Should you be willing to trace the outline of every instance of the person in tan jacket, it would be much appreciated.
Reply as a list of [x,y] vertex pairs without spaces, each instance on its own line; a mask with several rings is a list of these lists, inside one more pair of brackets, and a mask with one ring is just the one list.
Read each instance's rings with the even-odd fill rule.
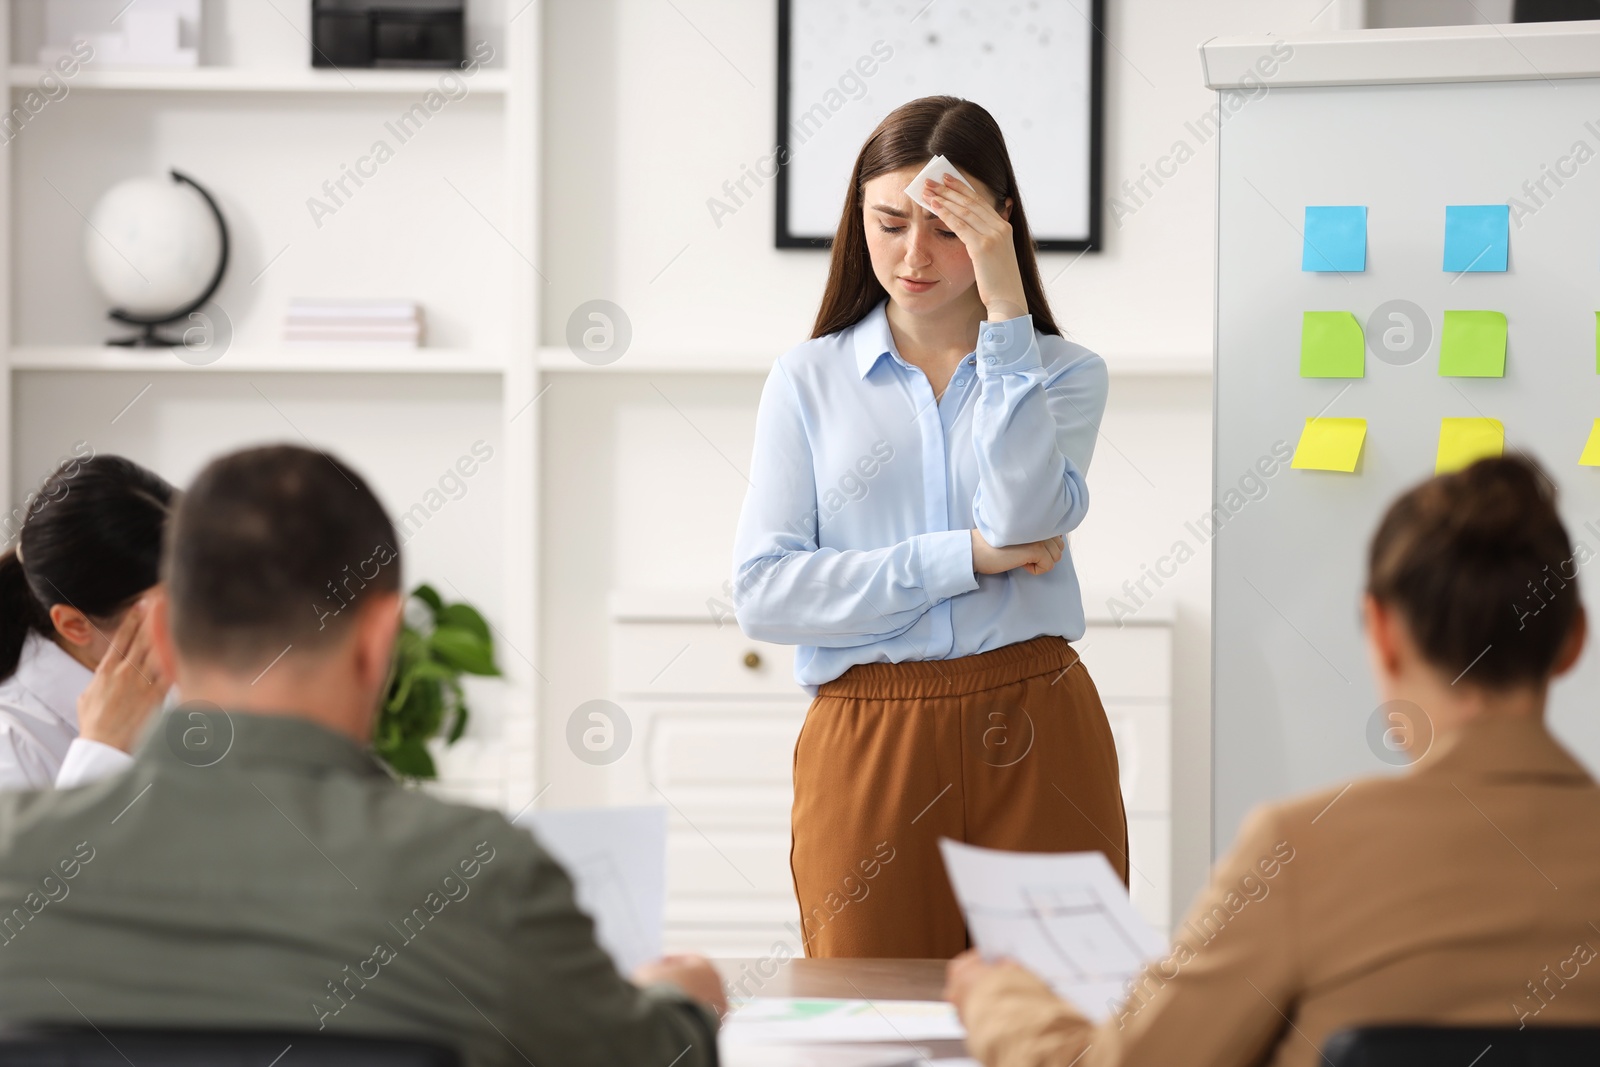
[[946,992],[968,1028],[968,1048],[989,1067],[1195,1067],[1267,1064],[1282,1067],[1321,1065],[1324,1041],[1337,1030],[1361,1025],[1402,1024],[1538,1026],[1600,1021],[1600,786],[1547,729],[1544,712],[1550,681],[1576,663],[1587,631],[1576,575],[1593,552],[1571,542],[1557,514],[1552,484],[1530,459],[1497,456],[1412,488],[1391,505],[1371,543],[1363,615],[1373,672],[1396,738],[1413,763],[1401,776],[1368,779],[1254,810],[1178,931],[1172,949],[1130,982],[1125,1002],[1097,1027],[1015,962],[985,962],[971,950],[950,962]]

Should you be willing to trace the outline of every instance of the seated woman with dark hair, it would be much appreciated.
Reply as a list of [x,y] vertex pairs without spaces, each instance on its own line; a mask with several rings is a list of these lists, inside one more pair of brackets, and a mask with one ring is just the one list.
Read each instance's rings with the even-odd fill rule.
[[65,461],[47,477],[29,502],[16,545],[0,557],[0,791],[79,785],[126,767],[136,736],[170,688],[153,651],[141,597],[157,584],[163,531],[175,491],[162,477],[121,456],[105,455]]
[[1550,481],[1530,459],[1494,458],[1420,484],[1393,502],[1371,542],[1362,617],[1381,700],[1398,709],[1413,767],[1402,776],[1364,780],[1253,811],[1184,923],[1169,954],[1144,968],[1115,1015],[1097,1027],[1013,962],[987,963],[970,952],[950,962],[947,991],[969,1029],[969,1048],[989,1067],[1149,1065],[1316,1065],[1325,1039],[1342,1028],[1389,1023],[1505,1025],[1600,1024],[1600,786],[1548,730],[1544,716],[1550,682],[1578,660],[1586,635],[1573,546],[1561,522]]

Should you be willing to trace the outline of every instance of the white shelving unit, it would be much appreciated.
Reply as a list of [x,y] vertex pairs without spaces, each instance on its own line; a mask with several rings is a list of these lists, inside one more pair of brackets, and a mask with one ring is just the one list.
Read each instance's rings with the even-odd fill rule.
[[[355,70],[339,71],[309,68],[263,69],[237,69],[202,67],[193,69],[163,70],[84,70],[70,79],[73,90],[112,91],[287,93],[423,93],[437,84],[439,73],[425,70]],[[473,78],[473,91],[504,94],[510,84],[506,71],[488,70]],[[43,67],[19,65],[10,67],[8,77],[12,88],[35,88],[47,71]]]
[[[80,70],[0,146],[0,331],[6,359],[0,378],[0,494],[15,504],[76,440],[144,462],[180,484],[220,450],[265,440],[306,442],[340,455],[364,473],[399,523],[408,583],[432,581],[446,597],[480,604],[496,631],[505,679],[473,686],[474,726],[441,760],[441,793],[496,807],[520,808],[538,792],[537,551],[539,274],[540,0],[473,0],[469,35],[486,30],[496,52],[441,106],[426,106],[445,72],[434,70],[317,71],[308,66],[309,2],[263,17],[258,0],[212,0],[205,13],[231,22],[242,61],[186,70]],[[106,347],[102,340],[128,331],[110,320],[82,265],[87,213],[107,188],[130,177],[165,175],[172,167],[191,175],[217,197],[233,237],[229,270],[214,300],[227,316],[231,343],[213,363],[192,366],[169,352]],[[280,343],[282,314],[291,296],[410,297],[423,303],[436,348],[293,347]],[[31,63],[40,29],[27,0],[0,0],[0,62],[16,108],[47,72]],[[379,138],[391,141],[394,154],[361,184],[344,177]],[[476,444],[493,452],[469,479],[452,472]],[[422,118],[403,140],[391,123],[421,102]],[[312,197],[336,209],[316,216]],[[344,197],[326,190],[344,178]]]
[[497,353],[470,350],[381,348],[365,349],[358,346],[290,348],[254,351],[231,350],[213,364],[189,364],[168,351],[66,345],[58,346],[14,347],[10,350],[11,370],[119,372],[133,374],[186,373],[325,373],[348,372],[470,374],[504,374],[507,361]]
[[[362,469],[402,527],[407,582],[433,581],[446,596],[479,603],[496,629],[506,680],[473,687],[474,727],[442,760],[442,793],[516,811],[553,783],[543,805],[621,802],[630,792],[603,788],[565,752],[561,729],[573,707],[611,689],[610,621],[590,601],[592,588],[636,588],[646,576],[699,581],[726,568],[721,541],[737,512],[718,477],[734,477],[759,388],[781,346],[703,349],[669,322],[611,366],[587,364],[559,343],[573,299],[616,298],[643,320],[651,306],[617,269],[643,250],[570,225],[611,206],[568,197],[593,136],[603,165],[632,170],[626,146],[607,164],[605,144],[634,145],[637,116],[595,120],[579,101],[541,103],[541,80],[565,85],[564,52],[543,52],[542,28],[586,26],[536,0],[469,0],[469,38],[490,40],[496,53],[403,144],[388,126],[439,86],[440,72],[421,70],[316,71],[307,65],[307,1],[271,6],[256,0],[206,0],[227,48],[204,50],[195,70],[83,70],[0,146],[0,336],[5,342],[0,388],[0,494],[14,503],[78,440],[146,463],[182,483],[210,456],[247,441],[310,441]],[[105,347],[104,339],[127,331],[108,320],[83,266],[84,217],[107,188],[130,176],[160,176],[176,166],[216,195],[234,238],[228,277],[215,300],[228,313],[233,341],[216,361],[196,367],[173,354]],[[430,347],[413,350],[284,346],[279,340],[285,303],[295,296],[411,297],[425,306]],[[0,59],[14,106],[40,85],[34,0],[0,0]],[[1210,353],[1105,353],[1114,378],[1208,377]],[[429,493],[478,439],[495,451],[457,498]],[[344,176],[381,137],[395,153],[358,184]],[[553,156],[578,170],[541,172],[541,141],[549,136]],[[658,16],[681,31],[671,10],[629,19],[624,38]],[[550,200],[552,248],[542,247],[542,199]],[[550,523],[539,526],[540,499],[549,499]]]

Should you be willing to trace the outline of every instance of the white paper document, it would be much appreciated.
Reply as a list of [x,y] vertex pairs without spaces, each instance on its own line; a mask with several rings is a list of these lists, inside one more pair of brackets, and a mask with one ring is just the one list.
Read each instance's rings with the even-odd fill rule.
[[639,965],[661,957],[665,906],[666,807],[615,807],[609,808],[529,811],[517,817],[515,823],[529,830],[574,880],[576,903],[596,924],[596,938],[625,976]]
[[962,1039],[966,1035],[952,1005],[941,1001],[913,1001],[753,997],[725,1019],[719,1035],[724,1046],[795,1044],[849,1041],[882,1041],[899,1042]]
[[964,913],[972,941],[986,959],[1010,957],[1037,974],[1090,1019],[1098,1022],[1110,1016],[1123,1001],[1126,981],[1167,949],[1165,942],[1134,910],[1125,887],[1102,853],[1027,853],[992,850],[941,838],[940,845],[952,886]]
[[813,1045],[735,1045],[722,1052],[718,1061],[725,1067],[925,1067],[929,1062],[921,1050],[907,1044],[817,1044]]

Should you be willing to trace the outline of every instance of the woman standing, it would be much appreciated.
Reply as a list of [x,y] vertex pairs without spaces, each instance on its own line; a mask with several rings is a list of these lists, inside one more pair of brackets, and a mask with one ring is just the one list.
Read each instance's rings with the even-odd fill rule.
[[[942,96],[912,101],[890,113],[866,141],[855,163],[812,338],[779,358],[760,400],[751,477],[735,544],[734,602],[740,627],[752,638],[797,644],[796,679],[814,696],[795,751],[791,867],[810,956],[951,957],[968,947],[967,933],[937,852],[939,836],[1012,851],[1102,851],[1126,881],[1126,826],[1112,735],[1095,687],[1070,644],[1085,632],[1081,594],[1063,536],[1082,522],[1089,504],[1084,479],[1106,400],[1108,375],[1100,357],[1062,338],[1049,310],[1007,148],[993,116],[973,102]],[[931,215],[905,194],[907,184],[934,154],[942,154],[969,180],[923,188]]]
[[141,597],[157,584],[162,535],[174,490],[163,478],[123,457],[105,455],[67,461],[48,476],[29,505],[16,547],[0,556],[0,790],[35,789],[83,784],[123,768],[146,720],[164,699],[170,684],[155,657]]

